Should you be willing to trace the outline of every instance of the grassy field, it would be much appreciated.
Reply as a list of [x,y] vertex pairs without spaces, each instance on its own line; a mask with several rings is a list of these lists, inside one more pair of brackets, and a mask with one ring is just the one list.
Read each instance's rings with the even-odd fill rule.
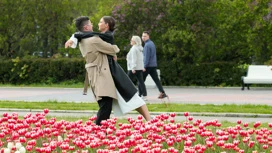
[[[190,113],[194,112],[205,113],[205,112],[210,113],[242,113],[265,114],[272,114],[272,106],[262,105],[233,105],[235,104],[229,105],[214,105],[208,104],[204,105],[194,104],[169,104],[167,108],[164,104],[147,104],[148,108],[149,108],[150,112],[190,112]],[[53,101],[41,102],[34,102],[12,101],[0,101],[0,108],[13,109],[40,109],[42,110],[46,108],[50,110],[98,110],[98,107],[97,103],[82,103],[60,102]],[[56,117],[57,121],[64,120],[72,122],[74,121],[81,120],[84,122],[90,118],[88,117],[76,117],[62,116],[60,117]],[[227,121],[223,121],[221,128],[225,128],[237,125],[237,123]],[[118,122],[124,123],[128,123],[127,119],[118,119]],[[268,123],[263,123],[262,126],[268,128]],[[46,118],[50,118],[55,117],[49,114]],[[251,122],[253,123],[249,123],[251,127],[255,123]]]
[[[272,106],[264,105],[249,105],[251,104],[243,105],[237,105],[233,104],[227,105],[229,104],[219,105],[207,104],[203,105],[197,104],[177,104],[171,103],[167,105],[167,108],[165,104],[147,104],[149,111],[154,112],[200,112],[205,113],[203,112],[212,113],[242,113],[265,114],[272,114]],[[95,110],[99,109],[97,103],[83,103],[61,102],[52,101],[42,102],[34,102],[12,101],[0,101],[0,108],[19,109],[42,109],[46,108],[50,110]]]
[[36,87],[49,88],[53,88],[51,87],[56,88],[83,88],[84,85],[82,80],[82,82],[64,81],[66,82],[62,82],[58,84],[44,84],[46,83],[42,84],[44,83],[30,84],[23,84],[19,85],[7,84],[0,84],[0,87]]
[[[83,120],[81,121],[85,122],[89,120],[89,117],[65,117],[61,116],[63,117],[56,117],[57,121],[64,120],[68,121],[73,122],[80,120]],[[221,128],[233,127],[237,125],[237,123],[235,122],[223,121],[219,122],[221,123]],[[129,123],[127,119],[119,119],[118,117],[117,123]],[[267,128],[269,128],[268,123],[262,123],[262,127]],[[249,123],[249,127],[253,127],[254,122],[250,122],[252,123]],[[55,116],[47,116],[46,118],[50,119],[51,118]]]
[[[203,105],[197,104],[175,104],[170,102],[167,108],[165,104],[147,104],[150,112],[181,112],[212,113],[241,113],[264,114],[272,114],[272,106],[264,105],[250,105],[252,104],[242,105],[229,104],[219,105],[207,104]],[[0,101],[0,108],[7,109],[44,109],[46,108],[50,110],[98,110],[98,106],[96,102],[92,103],[82,103],[60,102],[55,101],[35,102],[13,101]],[[15,85],[0,85],[0,87],[43,87],[47,88],[54,87],[77,88],[82,88],[84,83],[74,83],[66,82],[64,83],[47,85],[49,84],[42,84],[20,85],[21,86]],[[73,121],[80,120],[87,121],[89,117],[58,117],[57,120],[62,120]],[[231,126],[237,124],[226,121],[222,122],[222,124],[225,127]],[[127,122],[126,120],[122,119],[118,119],[118,122]],[[49,118],[54,116],[48,116]]]

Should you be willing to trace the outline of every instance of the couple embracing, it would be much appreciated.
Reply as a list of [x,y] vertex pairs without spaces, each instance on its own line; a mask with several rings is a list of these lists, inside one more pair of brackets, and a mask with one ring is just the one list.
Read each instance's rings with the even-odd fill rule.
[[89,83],[93,93],[98,103],[99,107],[97,114],[96,124],[101,126],[101,121],[109,119],[113,107],[115,116],[123,115],[133,110],[138,111],[145,119],[147,121],[151,120],[149,112],[145,102],[137,93],[137,89],[135,87],[133,83],[118,63],[116,54],[121,50],[114,44],[114,39],[113,34],[115,26],[115,21],[112,17],[108,16],[102,17],[98,25],[100,33],[96,32],[93,32],[93,25],[88,17],[84,16],[78,17],[75,21],[76,27],[79,32],[75,33],[65,44],[65,48],[72,47],[74,49],[79,41],[79,46],[82,56],[86,59],[86,64],[85,66],[88,76]]

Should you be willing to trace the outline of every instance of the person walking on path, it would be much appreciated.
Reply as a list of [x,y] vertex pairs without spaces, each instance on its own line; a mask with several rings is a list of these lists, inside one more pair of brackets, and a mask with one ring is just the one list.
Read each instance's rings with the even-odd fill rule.
[[144,31],[142,34],[142,39],[144,42],[145,43],[143,51],[144,55],[144,70],[143,77],[144,81],[145,81],[148,74],[151,76],[157,87],[160,93],[158,97],[160,99],[167,98],[165,97],[169,98],[167,94],[165,92],[162,86],[158,76],[157,69],[157,62],[156,51],[156,47],[152,40],[150,40],[150,34],[148,31]]
[[143,50],[141,38],[138,36],[132,36],[130,43],[132,46],[126,57],[127,63],[127,67],[128,71],[127,73],[131,80],[136,77],[138,82],[138,95],[143,98],[143,100],[147,101],[147,93],[145,83],[144,85],[143,74],[144,65],[143,58]]

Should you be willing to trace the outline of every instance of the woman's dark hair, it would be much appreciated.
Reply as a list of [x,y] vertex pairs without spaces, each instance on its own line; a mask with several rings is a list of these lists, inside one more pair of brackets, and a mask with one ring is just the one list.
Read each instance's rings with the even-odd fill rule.
[[85,16],[81,16],[79,17],[75,20],[75,24],[78,31],[83,31],[83,27],[87,24],[88,24],[89,19],[90,21],[89,17]]
[[109,31],[113,32],[115,29],[115,19],[113,17],[109,16],[103,16],[103,19],[105,23],[109,25]]

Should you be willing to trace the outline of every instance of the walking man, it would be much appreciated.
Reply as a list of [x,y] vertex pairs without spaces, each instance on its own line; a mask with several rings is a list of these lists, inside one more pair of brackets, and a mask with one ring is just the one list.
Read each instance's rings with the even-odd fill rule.
[[157,62],[156,51],[156,47],[152,40],[150,40],[150,34],[148,31],[144,31],[142,34],[142,39],[144,42],[145,43],[143,51],[144,57],[144,70],[143,77],[144,81],[145,81],[148,74],[150,74],[150,75],[155,83],[157,87],[160,92],[159,96],[157,97],[160,99],[164,99],[162,98],[168,97],[165,92],[162,86],[157,73]]

